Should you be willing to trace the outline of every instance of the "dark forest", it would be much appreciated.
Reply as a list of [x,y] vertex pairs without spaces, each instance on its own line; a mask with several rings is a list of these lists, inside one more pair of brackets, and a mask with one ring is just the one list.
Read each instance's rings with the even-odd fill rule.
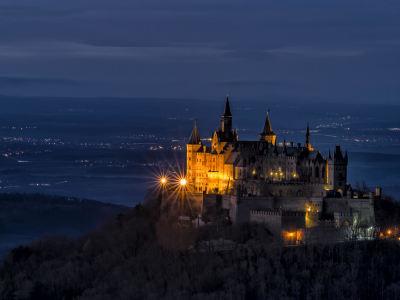
[[[144,204],[110,218],[98,228],[76,239],[63,236],[48,236],[28,245],[16,248],[2,261],[0,271],[0,299],[167,299],[400,299],[400,245],[397,238],[311,246],[283,247],[260,225],[250,223],[230,225],[226,222],[218,222],[199,228],[184,227],[175,222],[167,222],[160,218],[159,208],[154,200],[150,199]],[[400,204],[387,196],[376,207],[377,226],[398,225]],[[221,246],[221,241],[230,241],[229,247]]]

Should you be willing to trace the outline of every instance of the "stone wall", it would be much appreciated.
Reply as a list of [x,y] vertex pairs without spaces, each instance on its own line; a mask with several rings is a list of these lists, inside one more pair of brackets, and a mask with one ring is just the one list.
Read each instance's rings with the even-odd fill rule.
[[322,211],[323,206],[323,198],[296,197],[275,197],[274,206],[275,209],[289,210],[294,211],[314,211],[319,210],[317,211]]
[[351,239],[353,234],[354,234],[352,226],[345,227],[323,226],[318,227],[308,228],[302,229],[298,229],[297,234],[297,238],[298,244],[307,244],[328,243],[334,243],[348,241]]
[[284,235],[288,233],[295,233],[298,228],[305,228],[306,226],[305,220],[306,218],[306,213],[304,212],[292,211],[282,211],[282,234]]
[[358,212],[350,213],[335,212],[334,215],[335,226],[337,227],[348,226],[353,226],[354,220],[355,219],[357,219]]
[[282,217],[282,216],[281,212],[277,211],[251,211],[250,214],[250,221],[259,223],[264,224],[265,228],[269,231],[276,237],[281,237]]
[[305,221],[306,228],[309,228],[318,226],[318,222],[321,216],[322,212],[315,212],[307,211]]
[[[299,183],[293,182],[289,183],[277,182],[272,182],[260,180],[256,180],[252,181],[247,181],[243,182],[243,192],[245,195],[250,194],[258,196],[269,196],[292,197],[326,197],[326,189],[328,188],[327,184],[315,183]],[[236,183],[237,185],[242,183]]]
[[369,198],[364,199],[334,198],[326,198],[324,202],[324,212],[330,215],[334,216],[334,213],[340,212],[343,213],[358,213],[355,225],[363,227],[368,226],[374,226],[375,222],[373,199]]
[[203,196],[203,208],[205,208],[208,206],[210,206],[221,205],[222,199],[222,195],[220,194],[202,194]]
[[274,210],[274,197],[241,197],[237,198],[236,205],[236,210],[234,219],[231,218],[232,222],[246,222],[250,221],[250,211],[255,210]]

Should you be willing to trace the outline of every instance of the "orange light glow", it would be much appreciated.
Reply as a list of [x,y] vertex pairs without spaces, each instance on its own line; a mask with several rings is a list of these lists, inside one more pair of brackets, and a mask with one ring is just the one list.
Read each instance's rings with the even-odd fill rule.
[[183,185],[181,186],[186,185],[186,180],[185,179],[181,179],[180,182],[180,184]]
[[391,231],[389,229],[388,234],[391,234]]
[[166,183],[166,179],[164,178],[162,178],[161,181],[163,184]]

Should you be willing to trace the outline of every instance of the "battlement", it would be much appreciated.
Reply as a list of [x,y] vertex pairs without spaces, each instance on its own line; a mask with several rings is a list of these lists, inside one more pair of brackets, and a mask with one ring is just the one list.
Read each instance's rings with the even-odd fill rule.
[[314,217],[319,217],[321,213],[319,212],[306,212],[306,216],[309,218]]
[[276,186],[301,186],[305,187],[312,186],[317,186],[322,187],[326,185],[325,183],[311,183],[287,182],[272,182],[271,185]]
[[332,226],[335,227],[336,225],[336,224],[335,220],[319,220],[318,222],[318,226],[328,227]]
[[306,216],[306,212],[302,212],[286,211],[269,211],[255,210],[251,210],[250,213],[254,215],[268,215],[273,216],[292,217],[304,217]]
[[322,230],[326,231],[327,230],[334,232],[348,232],[346,231],[351,230],[354,228],[351,226],[343,227],[325,226],[320,226],[320,227],[302,228],[297,230],[301,232],[302,231],[306,233],[314,233],[318,232]]
[[355,215],[351,212],[347,213],[337,213],[335,212],[334,214],[335,218],[338,217],[352,217]]
[[282,215],[280,211],[259,211],[253,210],[249,212],[254,215],[265,215],[276,216],[280,216]]

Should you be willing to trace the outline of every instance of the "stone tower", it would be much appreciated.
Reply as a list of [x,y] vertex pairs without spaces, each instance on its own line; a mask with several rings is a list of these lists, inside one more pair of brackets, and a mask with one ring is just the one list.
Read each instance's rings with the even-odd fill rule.
[[203,146],[201,142],[199,134],[197,128],[196,123],[195,121],[194,126],[190,139],[189,143],[187,145],[187,180],[193,185],[196,177],[196,172],[199,166],[197,166],[197,151]]
[[329,149],[329,155],[327,160],[328,168],[328,183],[330,187],[335,193],[339,192],[342,196],[346,196],[347,172],[348,158],[347,153],[347,149],[344,158],[341,150],[340,145],[335,147],[333,159]]
[[259,136],[259,140],[262,141],[268,141],[266,142],[273,144],[271,145],[275,145],[276,140],[276,136],[273,131],[272,128],[269,118],[269,110],[267,110],[267,115],[263,131]]
[[225,140],[228,140],[232,138],[232,114],[231,114],[229,102],[228,95],[227,96],[224,113],[221,117],[222,127],[223,136],[225,137]]

